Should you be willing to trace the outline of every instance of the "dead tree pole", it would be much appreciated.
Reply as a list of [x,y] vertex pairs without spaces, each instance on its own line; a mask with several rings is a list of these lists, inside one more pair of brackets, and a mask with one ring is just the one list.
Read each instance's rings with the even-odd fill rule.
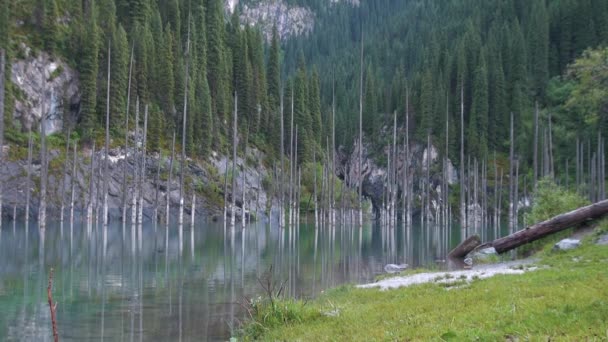
[[[40,136],[41,144],[41,169],[40,192],[39,222],[40,229],[46,229],[46,208],[47,206],[46,199],[48,172],[47,149],[46,144],[46,105],[45,101],[42,101],[41,127],[41,138]],[[44,76],[43,82],[47,83],[46,82],[46,76]]]
[[125,152],[123,167],[123,181],[122,188],[123,192],[122,197],[122,222],[124,226],[126,222],[126,217],[128,202],[128,185],[127,181],[128,159],[128,154],[129,122],[130,101],[131,91],[132,71],[134,56],[134,44],[131,50],[130,62],[129,67],[128,85],[127,94],[127,102],[125,118]]
[[175,146],[176,134],[174,130],[172,139],[171,156],[169,164],[169,175],[167,180],[166,189],[166,197],[165,206],[166,204],[165,213],[165,222],[167,229],[170,222],[170,202],[171,198],[170,198],[172,178],[173,174],[174,161],[175,157]]
[[461,226],[462,234],[461,238],[462,240],[466,239],[466,231],[467,233],[466,224],[467,224],[465,202],[465,169],[464,146],[464,85],[462,81],[461,85],[460,104],[460,158],[460,180],[461,184],[460,191],[460,206]]
[[[63,170],[62,175],[60,201],[61,199],[60,212],[60,219],[61,227],[63,227],[64,218],[65,202],[66,182],[66,178],[69,158],[68,157],[70,150],[70,143],[69,145],[71,132],[70,130],[71,128],[69,126],[66,141],[65,157]],[[1,193],[0,195],[0,208],[1,206]],[[0,209],[0,217],[1,215],[1,207]],[[0,146],[2,145],[0,142]],[[1,224],[1,217],[0,222]]]
[[25,225],[27,229],[29,226],[29,214],[30,208],[31,186],[32,165],[33,145],[32,138],[31,125],[28,129],[28,154],[27,167],[26,190],[26,198],[25,221]]
[[147,166],[146,168],[147,142],[147,136],[148,114],[148,106],[146,103],[144,111],[144,121],[143,142],[141,160],[141,168],[139,181],[138,188],[139,201],[138,220],[138,224],[143,224],[144,197],[144,193],[143,188],[145,183]]
[[187,38],[186,49],[185,53],[186,65],[184,77],[184,102],[182,124],[182,147],[180,167],[180,186],[179,223],[180,228],[183,227],[184,194],[184,165],[186,161],[186,137],[188,96],[189,71],[190,57],[189,51],[190,47],[190,15],[188,18],[188,25]]
[[[4,131],[4,105],[5,101],[4,97],[5,89],[5,72],[6,54],[4,49],[0,47],[0,165],[3,165],[3,161]],[[0,182],[0,229],[2,225],[2,216],[3,194],[3,182]]]
[[232,175],[231,198],[231,222],[230,227],[233,228],[235,227],[236,203],[236,165],[238,140],[238,95],[235,91],[234,98],[234,104],[233,127],[233,160]]
[[279,228],[283,228],[285,224],[284,199],[284,180],[284,158],[285,154],[284,147],[284,104],[283,91],[281,88],[280,101],[280,164],[281,162],[280,170],[279,193]]
[[73,158],[71,178],[71,186],[70,207],[70,222],[71,226],[73,225],[74,213],[75,190],[76,179],[77,173],[76,175],[77,157],[77,144],[78,143],[74,142],[73,147]]
[[359,219],[358,223],[361,227],[363,222],[362,193],[362,179],[363,175],[362,168],[362,148],[363,150],[362,141],[362,127],[363,105],[363,50],[363,30],[361,36],[360,58],[359,97],[359,141],[358,145],[359,149],[358,162],[358,203]]
[[111,71],[111,49],[109,41],[108,44],[108,51],[107,74],[107,84],[106,103],[105,138],[104,164],[103,197],[103,226],[107,228],[108,220],[108,194],[109,170],[108,166],[109,162],[109,132],[110,110],[110,93]]
[[538,180],[538,132],[539,128],[538,124],[539,118],[539,110],[538,103],[536,100],[535,104],[534,121],[534,132],[533,155],[533,169],[534,185],[534,189],[536,189],[536,185]]

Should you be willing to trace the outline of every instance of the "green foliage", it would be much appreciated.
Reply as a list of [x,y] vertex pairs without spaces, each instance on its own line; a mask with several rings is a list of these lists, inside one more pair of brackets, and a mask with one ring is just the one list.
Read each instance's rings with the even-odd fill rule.
[[536,192],[534,194],[534,204],[531,210],[526,217],[526,222],[535,223],[543,221],[562,213],[564,213],[589,204],[588,201],[578,194],[567,190],[557,185],[548,179],[543,179],[538,183]]
[[[532,224],[544,221],[562,213],[565,213],[578,208],[589,204],[588,200],[576,193],[567,190],[557,185],[551,179],[543,179],[538,182],[536,190],[534,194],[534,203],[530,212],[526,214],[526,221]],[[556,242],[570,235],[573,229],[569,229],[556,234],[554,234],[518,248],[518,254],[525,255],[541,248],[549,249]]]

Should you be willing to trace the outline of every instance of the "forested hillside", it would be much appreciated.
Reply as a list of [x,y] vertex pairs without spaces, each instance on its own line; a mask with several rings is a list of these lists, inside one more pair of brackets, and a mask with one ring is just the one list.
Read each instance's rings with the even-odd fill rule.
[[[468,0],[430,1],[416,0],[320,1],[289,0],[283,3],[305,7],[314,14],[314,28],[310,34],[280,40],[275,29],[269,42],[259,28],[240,23],[240,9],[259,1],[241,1],[232,14],[226,14],[223,0],[21,0],[0,0],[0,47],[7,48],[5,118],[8,140],[27,130],[11,119],[15,100],[24,96],[11,82],[11,63],[24,57],[24,50],[44,51],[65,61],[79,72],[81,99],[76,120],[64,123],[63,131],[73,130],[85,144],[103,138],[108,87],[106,73],[110,72],[109,100],[111,133],[115,144],[120,145],[126,131],[132,130],[136,103],[150,106],[149,150],[168,150],[174,131],[179,142],[184,131],[187,156],[204,159],[214,150],[227,155],[231,141],[232,113],[238,102],[239,133],[242,140],[251,142],[277,160],[281,143],[280,118],[282,97],[284,101],[284,141],[287,154],[291,145],[289,122],[292,111],[298,135],[298,163],[306,163],[325,153],[331,135],[332,105],[335,97],[337,145],[351,151],[358,134],[360,53],[363,61],[363,128],[366,139],[380,153],[390,135],[382,132],[396,111],[399,125],[404,125],[406,111],[409,115],[410,136],[425,142],[427,133],[442,153],[447,132],[450,159],[459,165],[460,132],[463,127],[466,155],[483,160],[496,153],[503,158],[509,151],[509,117],[514,114],[515,152],[524,173],[529,173],[537,141],[549,141],[551,147],[540,152],[563,152],[549,158],[558,170],[577,150],[571,141],[595,141],[598,133],[608,137],[608,107],[599,90],[603,84],[581,64],[592,63],[601,73],[601,52],[590,52],[576,65],[567,67],[586,50],[608,43],[608,2],[601,0]],[[534,124],[536,103],[539,109],[540,134]],[[187,124],[182,128],[183,112],[187,111]],[[132,120],[125,126],[127,112]]]
[[[2,0],[1,36],[2,47],[8,47],[9,60],[19,59],[23,51],[22,42],[35,51],[46,51],[65,60],[79,71],[82,97],[78,121],[63,126],[66,133],[70,125],[79,133],[85,142],[102,135],[105,121],[106,89],[106,75],[110,58],[111,82],[110,92],[111,120],[110,126],[115,139],[124,136],[126,112],[134,114],[136,101],[150,106],[150,140],[152,150],[158,150],[163,144],[167,145],[173,132],[177,132],[179,142],[183,110],[187,109],[186,141],[188,155],[195,157],[207,157],[212,149],[222,150],[230,133],[234,94],[238,94],[238,105],[241,133],[259,145],[278,149],[279,130],[280,54],[277,36],[267,48],[260,32],[254,28],[239,25],[237,12],[230,18],[226,17],[223,0],[182,1],[178,0],[142,1],[108,0],[89,1],[69,0],[28,0],[17,3],[10,0]],[[20,130],[20,127],[11,127],[12,102],[19,94],[7,87],[6,109],[8,129]],[[315,89],[315,79],[307,74],[303,82],[310,82],[310,89]],[[126,108],[131,74],[130,109]],[[10,79],[10,63],[7,63],[7,79]],[[318,89],[315,97],[311,91],[312,100],[319,99]]]
[[[444,141],[446,109],[449,113],[450,155],[454,161],[458,159],[460,125],[461,91],[463,96],[466,153],[480,158],[496,152],[508,152],[509,138],[509,114],[514,113],[517,150],[526,158],[531,158],[533,111],[537,100],[541,109],[556,105],[554,91],[560,79],[549,80],[563,74],[570,63],[586,49],[608,42],[608,2],[602,0],[560,1],[485,0],[419,1],[371,0],[361,2],[359,7],[331,7],[325,12],[319,10],[314,32],[308,37],[287,41],[285,48],[285,68],[294,73],[302,64],[315,64],[323,77],[321,83],[324,114],[331,103],[332,81],[336,88],[339,142],[350,147],[358,131],[359,55],[361,36],[364,43],[364,129],[367,136],[375,140],[382,126],[392,122],[392,114],[396,109],[400,123],[404,121],[406,94],[409,90],[411,128],[423,139],[429,131],[437,142]],[[600,125],[605,137],[607,113],[596,111],[582,121],[580,108],[569,107],[555,124],[568,126],[568,138],[578,135],[596,134]],[[306,63],[299,62],[303,53]]]

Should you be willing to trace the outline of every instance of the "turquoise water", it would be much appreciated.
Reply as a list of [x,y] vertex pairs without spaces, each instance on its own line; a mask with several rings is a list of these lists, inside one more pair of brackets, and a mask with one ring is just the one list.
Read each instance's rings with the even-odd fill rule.
[[302,298],[312,297],[324,289],[347,283],[369,282],[383,272],[384,264],[441,265],[448,245],[453,247],[459,240],[459,229],[454,228],[448,236],[440,229],[404,228],[385,228],[369,224],[361,227],[316,228],[302,223],[297,229],[279,229],[276,225],[258,224],[232,230],[215,223],[200,223],[193,229],[185,226],[180,235],[180,229],[149,224],[134,229],[130,226],[110,225],[105,233],[102,227],[93,227],[89,233],[83,225],[50,225],[43,232],[33,225],[26,229],[22,224],[5,223],[0,232],[0,341],[52,341],[50,316],[46,293],[49,271],[54,268],[53,296],[56,303],[59,334],[62,341],[102,340],[113,341],[156,341],[225,340],[235,335],[244,316],[239,302],[264,293],[258,279],[264,278],[272,267],[272,278],[286,284],[286,295]]

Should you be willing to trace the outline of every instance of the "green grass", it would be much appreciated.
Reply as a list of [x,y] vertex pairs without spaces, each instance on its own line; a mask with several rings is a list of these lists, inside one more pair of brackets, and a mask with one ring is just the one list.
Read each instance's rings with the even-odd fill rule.
[[[255,321],[244,328],[244,339],[322,341],[345,340],[352,341],[401,340],[480,340],[485,341],[508,340],[608,340],[608,250],[608,246],[597,246],[588,241],[581,248],[572,251],[544,254],[538,264],[545,267],[520,275],[503,275],[483,280],[478,280],[465,287],[447,289],[443,284],[427,284],[386,291],[375,289],[362,289],[346,286],[331,290],[306,305],[285,306],[295,318],[266,325],[263,321]],[[339,315],[332,317],[322,314],[334,310],[339,311]],[[256,325],[255,334],[251,334],[251,325]],[[265,317],[263,312],[256,317]]]

